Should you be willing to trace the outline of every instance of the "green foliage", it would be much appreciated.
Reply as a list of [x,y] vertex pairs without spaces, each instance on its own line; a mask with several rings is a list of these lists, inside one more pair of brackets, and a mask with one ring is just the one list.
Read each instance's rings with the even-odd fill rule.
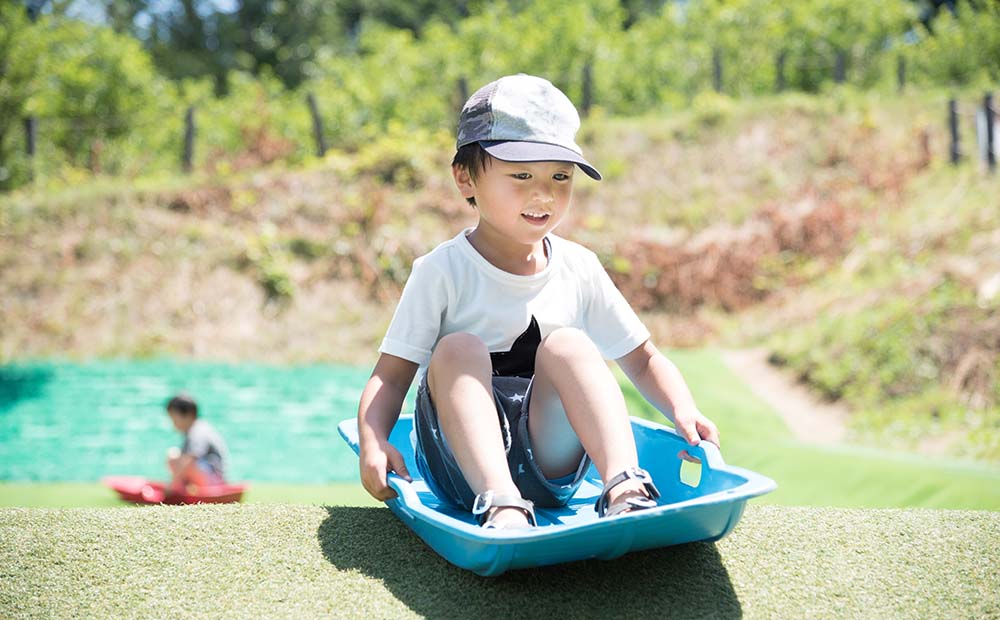
[[50,20],[42,23],[40,33],[46,43],[39,69],[38,89],[26,107],[26,112],[36,115],[50,128],[45,134],[67,157],[71,165],[86,166],[98,140],[116,140],[139,129],[145,112],[153,107],[156,75],[149,57],[135,39],[117,34],[106,28],[97,28],[75,21],[54,22]]
[[935,22],[933,33],[924,32],[913,54],[919,80],[924,83],[954,86],[989,84],[1000,82],[1000,4],[989,2],[975,8],[967,4],[960,4],[954,17],[949,11],[944,11]]
[[[719,60],[721,94],[731,99],[772,93],[779,89],[821,93],[833,85],[839,57],[848,86],[868,89],[894,84],[896,59],[907,58],[909,80],[926,84],[979,85],[1000,79],[1000,10],[995,3],[962,3],[956,17],[944,11],[930,34],[919,25],[912,1],[858,2],[851,0],[706,0],[690,3],[605,0],[470,1],[456,6],[429,0],[414,3],[392,2],[241,2],[229,14],[202,7],[168,14],[144,2],[133,4],[105,0],[109,20],[117,29],[145,37],[146,52],[136,38],[53,15],[32,26],[9,4],[0,31],[0,112],[0,187],[12,188],[28,180],[28,166],[16,143],[18,118],[31,113],[40,117],[39,152],[34,165],[38,181],[73,184],[89,171],[133,176],[177,170],[179,166],[187,105],[196,107],[195,167],[221,173],[276,162],[299,163],[316,151],[305,94],[315,95],[328,147],[357,150],[391,128],[451,132],[464,95],[500,75],[525,71],[549,78],[580,106],[588,86],[596,114],[640,115],[692,105],[707,125],[725,118],[725,100],[704,96],[715,88],[714,58]],[[151,16],[152,25],[140,31],[133,20],[139,14]],[[183,80],[174,83],[160,76],[155,69]]]
[[24,146],[15,140],[14,131],[20,128],[24,107],[35,86],[33,77],[37,72],[41,56],[38,29],[29,25],[22,6],[12,3],[0,4],[0,190],[16,186],[26,181],[28,175],[27,164],[23,156]]
[[292,299],[295,293],[295,287],[289,272],[292,261],[288,252],[278,239],[277,229],[272,222],[265,222],[261,227],[260,233],[256,236],[248,239],[245,254],[246,261],[252,266],[256,273],[258,282],[263,290],[268,302],[286,303]]
[[384,134],[374,137],[371,142],[360,146],[352,159],[348,172],[356,176],[365,176],[374,178],[382,184],[389,184],[405,189],[413,189],[423,185],[426,179],[436,174],[446,162],[442,160],[441,153],[447,153],[453,148],[451,136],[443,132],[432,133],[421,129],[408,130],[400,123],[390,123]]

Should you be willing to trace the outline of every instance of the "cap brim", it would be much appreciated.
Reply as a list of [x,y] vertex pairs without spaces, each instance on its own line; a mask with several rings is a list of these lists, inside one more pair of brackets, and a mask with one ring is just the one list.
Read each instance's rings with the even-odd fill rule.
[[547,143],[515,141],[479,141],[480,145],[492,156],[503,161],[524,162],[547,161],[564,161],[574,163],[590,177],[598,181],[603,178],[598,171],[578,153],[562,146]]

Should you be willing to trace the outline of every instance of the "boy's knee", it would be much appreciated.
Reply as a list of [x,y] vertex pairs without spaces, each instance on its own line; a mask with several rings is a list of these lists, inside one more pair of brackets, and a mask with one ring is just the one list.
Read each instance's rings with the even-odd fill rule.
[[559,362],[563,362],[572,359],[577,359],[583,355],[596,355],[600,358],[600,353],[596,346],[586,333],[578,329],[569,327],[564,327],[555,330],[543,339],[539,347],[536,361],[543,362],[547,359]]
[[456,332],[445,336],[438,342],[432,355],[430,363],[432,367],[444,365],[450,366],[467,364],[471,361],[485,358],[489,359],[489,352],[484,342],[475,335],[463,332]]

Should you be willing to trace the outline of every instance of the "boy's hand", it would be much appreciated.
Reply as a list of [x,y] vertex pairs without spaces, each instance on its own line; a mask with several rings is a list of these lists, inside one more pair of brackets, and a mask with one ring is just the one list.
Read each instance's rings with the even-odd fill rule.
[[691,407],[674,411],[674,422],[676,430],[687,440],[690,445],[695,445],[702,440],[707,440],[721,448],[719,433],[716,426],[695,407]]
[[363,486],[373,497],[381,501],[384,501],[398,497],[396,493],[387,483],[388,472],[393,472],[410,482],[412,480],[406,468],[402,454],[388,442],[383,442],[376,446],[362,447],[360,457],[360,473]]
[[[696,408],[692,408],[685,411],[675,411],[674,428],[687,440],[690,445],[695,445],[702,440],[710,441],[720,448],[719,434],[715,425]],[[685,450],[681,450],[678,454],[678,458],[694,463],[701,463],[700,459],[692,455]]]

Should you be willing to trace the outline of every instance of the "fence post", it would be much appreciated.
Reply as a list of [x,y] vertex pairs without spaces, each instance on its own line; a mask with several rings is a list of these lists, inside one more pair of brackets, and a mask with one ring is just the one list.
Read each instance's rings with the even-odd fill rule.
[[460,110],[463,108],[469,97],[468,86],[468,82],[466,76],[462,76],[458,78],[457,87],[458,95],[460,100],[459,105]]
[[592,66],[590,62],[587,62],[584,66],[582,72],[582,93],[581,112],[584,117],[588,116],[592,105]]
[[[36,147],[37,119],[30,115],[24,118],[24,125],[26,137],[26,154],[28,158],[29,170],[29,179],[34,179],[34,158]],[[37,0],[26,2],[26,12],[29,19],[32,23],[37,22],[38,16],[44,3]]]
[[783,50],[777,54],[775,64],[776,80],[775,84],[776,92],[782,92],[786,89],[785,71],[787,51]]
[[958,127],[958,117],[957,102],[955,98],[949,99],[948,110],[948,119],[950,134],[950,160],[953,165],[959,163],[961,156]]
[[994,119],[993,97],[992,92],[988,92],[984,95],[983,110],[986,123],[985,133],[987,170],[991,173],[995,171],[996,165],[995,145],[996,141]]
[[906,59],[901,53],[897,58],[897,84],[898,92],[903,92],[906,84]]
[[310,91],[307,95],[307,102],[312,119],[313,132],[316,145],[316,153],[318,157],[324,157],[327,148],[324,139],[324,135],[322,121],[315,98]]
[[723,85],[723,69],[721,55],[720,51],[716,48],[712,51],[713,77],[713,84],[714,90],[718,93],[722,93]]
[[37,119],[30,116],[23,118],[26,141],[26,154],[29,159],[33,159],[36,149]]
[[835,57],[834,80],[836,84],[843,84],[846,80],[846,53],[842,50],[838,49]]
[[185,129],[183,150],[182,159],[182,165],[184,172],[190,173],[193,167],[194,143],[196,128],[194,114],[195,111],[193,106],[189,106],[185,115]]

